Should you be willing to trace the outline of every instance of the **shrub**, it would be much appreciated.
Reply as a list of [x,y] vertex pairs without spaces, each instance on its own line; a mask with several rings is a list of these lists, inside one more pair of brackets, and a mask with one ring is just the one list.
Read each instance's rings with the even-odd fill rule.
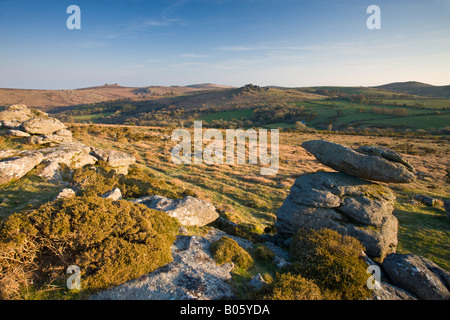
[[184,190],[178,187],[174,184],[154,177],[150,174],[146,172],[141,168],[136,166],[132,166],[129,171],[128,175],[117,175],[113,169],[102,162],[100,166],[85,166],[74,171],[72,179],[73,186],[79,190],[79,195],[84,196],[100,196],[116,188],[120,189],[124,198],[137,198],[149,195],[159,195],[171,198],[181,198]]
[[272,262],[275,256],[274,252],[271,249],[264,245],[260,244],[256,245],[253,251],[253,255],[257,260],[268,263]]
[[291,245],[291,258],[295,263],[289,267],[289,271],[303,276],[314,281],[321,289],[331,290],[337,294],[343,299],[363,299],[367,297],[369,292],[365,286],[368,276],[366,272],[367,266],[362,258],[361,254],[364,249],[363,245],[355,238],[350,236],[340,234],[334,230],[326,229],[317,230],[307,229],[300,229],[293,237]]
[[104,166],[85,166],[82,168],[77,169],[73,172],[72,179],[74,187],[79,190],[79,194],[82,196],[94,196],[101,195],[113,189],[119,185],[119,176],[115,174],[112,170],[107,170]]
[[210,249],[212,255],[214,259],[218,264],[229,263],[233,262],[236,266],[240,268],[247,269],[253,265],[253,260],[250,255],[246,250],[239,246],[237,242],[229,237],[223,237],[216,241],[211,244]]
[[73,264],[79,266],[81,270],[82,289],[93,291],[122,283],[152,271],[171,261],[171,247],[178,232],[178,221],[162,212],[149,209],[143,205],[132,203],[124,200],[116,201],[94,197],[78,197],[50,202],[28,213],[10,215],[0,232],[0,253],[2,257],[0,264],[0,270],[4,270],[0,276],[0,298],[14,298],[18,296],[19,287],[29,287],[33,283],[31,290],[39,290],[51,284],[64,283],[66,277],[65,272],[68,266]]
[[324,299],[321,290],[313,281],[306,279],[300,275],[288,273],[277,273],[275,280],[258,291],[251,296],[252,299],[263,300],[320,300]]

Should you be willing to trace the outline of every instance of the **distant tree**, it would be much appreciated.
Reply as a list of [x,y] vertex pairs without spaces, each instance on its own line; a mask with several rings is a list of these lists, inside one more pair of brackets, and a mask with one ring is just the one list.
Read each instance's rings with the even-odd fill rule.
[[399,109],[394,109],[392,112],[393,115],[401,116],[405,116],[409,114],[408,113],[406,109],[404,108],[397,108]]

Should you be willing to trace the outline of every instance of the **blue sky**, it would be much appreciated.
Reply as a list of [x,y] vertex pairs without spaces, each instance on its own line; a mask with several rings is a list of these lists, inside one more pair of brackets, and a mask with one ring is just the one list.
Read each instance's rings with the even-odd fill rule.
[[[185,85],[197,83],[213,83],[238,86],[247,84],[291,86],[346,85],[370,86],[392,82],[414,80],[439,85],[450,85],[450,0],[314,0],[130,0],[50,1],[0,0],[0,88],[70,89],[118,82],[124,86]],[[81,8],[81,30],[70,30],[66,28],[67,7],[74,4]],[[370,30],[366,27],[367,7],[374,4],[381,8],[381,30]]]

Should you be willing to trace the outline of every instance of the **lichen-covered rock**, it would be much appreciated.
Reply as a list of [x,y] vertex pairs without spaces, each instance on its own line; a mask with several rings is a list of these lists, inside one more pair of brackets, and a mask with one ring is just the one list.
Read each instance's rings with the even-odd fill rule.
[[276,213],[277,221],[275,225],[278,233],[286,239],[296,233],[299,228],[310,228],[314,229],[329,228],[355,237],[363,243],[369,255],[382,258],[387,254],[395,251],[397,243],[397,232],[398,224],[397,220],[392,214],[395,201],[395,195],[390,189],[381,185],[363,180],[343,173],[319,172],[300,176],[291,188],[291,192]]
[[0,160],[0,184],[6,183],[14,179],[18,179],[24,176],[43,160],[43,155],[39,152],[21,152],[20,155]]
[[76,194],[74,190],[69,188],[63,188],[65,189],[61,190],[55,198],[55,200],[59,199],[63,199],[75,197]]
[[116,188],[108,192],[103,195],[102,194],[102,198],[111,199],[114,201],[121,200],[122,198],[122,194],[120,189],[118,188]]
[[382,263],[383,268],[393,285],[403,289],[421,299],[428,300],[450,300],[450,295],[449,289],[450,287],[450,273],[444,270],[431,261],[423,257],[412,254],[396,254],[394,253],[387,256]]
[[216,220],[219,216],[213,204],[203,200],[188,196],[182,199],[171,199],[161,196],[155,195],[157,196],[150,196],[137,199],[132,202],[141,203],[152,209],[163,211],[172,217],[177,218],[181,225],[186,226],[203,226]]
[[372,299],[375,300],[417,300],[417,298],[405,291],[388,283],[384,282],[377,282],[372,292]]
[[70,131],[66,129],[62,129],[50,134],[42,135],[34,135],[30,137],[29,142],[31,144],[35,145],[50,144],[71,143],[73,142],[72,135]]
[[9,124],[14,123],[15,125],[19,123],[21,123],[30,119],[34,116],[31,110],[27,106],[18,104],[20,105],[13,105],[9,107],[5,110],[0,112],[0,121],[2,121],[5,127],[5,123],[9,125]]
[[0,121],[0,123],[3,128],[16,130],[20,130],[22,122],[17,120],[13,120],[7,121],[9,120],[3,120],[5,121]]
[[11,157],[18,154],[20,152],[16,150],[7,149],[3,149],[5,150],[0,150],[0,159],[10,158]]
[[233,264],[226,263],[222,265],[218,266],[212,257],[208,247],[212,246],[210,241],[200,236],[179,236],[172,247],[172,252],[173,262],[166,265],[146,275],[113,288],[104,291],[90,297],[93,300],[212,300],[229,299],[233,297],[232,289],[230,285],[227,281],[231,279],[231,272],[233,268]]
[[362,153],[364,153],[370,155],[379,156],[386,159],[390,161],[397,162],[407,167],[411,172],[415,171],[414,167],[405,159],[404,159],[402,155],[388,148],[379,147],[375,146],[359,146],[355,151]]
[[267,284],[267,283],[264,279],[260,273],[259,273],[253,277],[249,282],[249,285],[254,288],[258,290],[262,288],[263,286]]
[[61,172],[61,163],[72,169],[80,168],[88,164],[95,164],[97,160],[96,158],[90,155],[90,147],[80,143],[68,143],[66,144],[61,144],[55,147],[52,147],[38,150],[43,154],[43,161],[46,165],[39,174],[41,176],[47,179],[47,180],[59,182],[63,179]]
[[408,183],[415,180],[415,176],[412,168],[409,164],[405,165],[406,160],[398,160],[402,159],[400,155],[388,149],[383,151],[377,147],[353,150],[343,145],[322,140],[305,141],[301,146],[314,155],[319,162],[336,170],[351,175],[365,179],[385,182],[404,183]]
[[66,129],[66,126],[58,120],[54,118],[50,118],[36,117],[24,122],[22,126],[25,131],[30,134],[41,135],[48,135],[63,129]]
[[65,164],[74,168],[79,168],[87,164],[95,164],[97,160],[96,158],[90,155],[90,147],[87,146],[81,143],[62,143],[55,147],[52,147],[38,150],[43,154],[45,162],[51,162],[56,161],[56,162]]
[[127,174],[129,166],[135,163],[136,159],[134,156],[127,153],[118,151],[110,150],[94,149],[93,154],[96,158],[105,162],[110,166],[114,168],[120,174]]

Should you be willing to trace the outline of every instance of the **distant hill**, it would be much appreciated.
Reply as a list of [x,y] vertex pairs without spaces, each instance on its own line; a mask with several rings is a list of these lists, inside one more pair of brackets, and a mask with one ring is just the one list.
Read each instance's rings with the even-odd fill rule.
[[289,101],[309,99],[321,99],[335,91],[352,95],[383,96],[391,96],[398,93],[414,95],[418,98],[423,97],[445,98],[450,99],[450,86],[435,86],[423,83],[410,81],[394,83],[372,87],[327,87],[289,88],[273,86],[264,87],[262,91],[255,90],[261,87],[255,85],[253,89],[247,86],[240,88],[230,86],[207,83],[182,86],[164,86],[126,87],[114,84],[67,90],[45,90],[0,88],[0,107],[15,104],[22,104],[49,112],[58,109],[65,110],[69,108],[87,104],[93,104],[119,100],[142,101],[148,101],[147,105],[182,105],[187,109],[204,105],[230,106],[237,105],[244,107],[267,103],[271,101]]
[[413,81],[407,82],[398,82],[372,87],[378,89],[404,93],[423,96],[429,96],[437,98],[450,98],[450,85],[446,86],[436,86],[424,83]]
[[185,86],[188,88],[192,88],[205,90],[222,89],[236,88],[232,86],[220,85],[208,83],[203,83],[205,84],[197,84],[189,85]]
[[[191,87],[175,86],[171,87],[165,86],[133,87],[124,87],[117,84],[110,85],[106,84],[107,85],[67,90],[45,90],[0,88],[0,106],[8,106],[14,104],[24,104],[30,107],[36,107],[42,110],[47,111],[60,107],[74,106],[84,104],[98,103],[112,100],[129,99],[134,101],[154,99],[155,97],[179,95],[186,93],[208,90],[213,88],[206,86]],[[219,85],[213,89],[220,90]]]

